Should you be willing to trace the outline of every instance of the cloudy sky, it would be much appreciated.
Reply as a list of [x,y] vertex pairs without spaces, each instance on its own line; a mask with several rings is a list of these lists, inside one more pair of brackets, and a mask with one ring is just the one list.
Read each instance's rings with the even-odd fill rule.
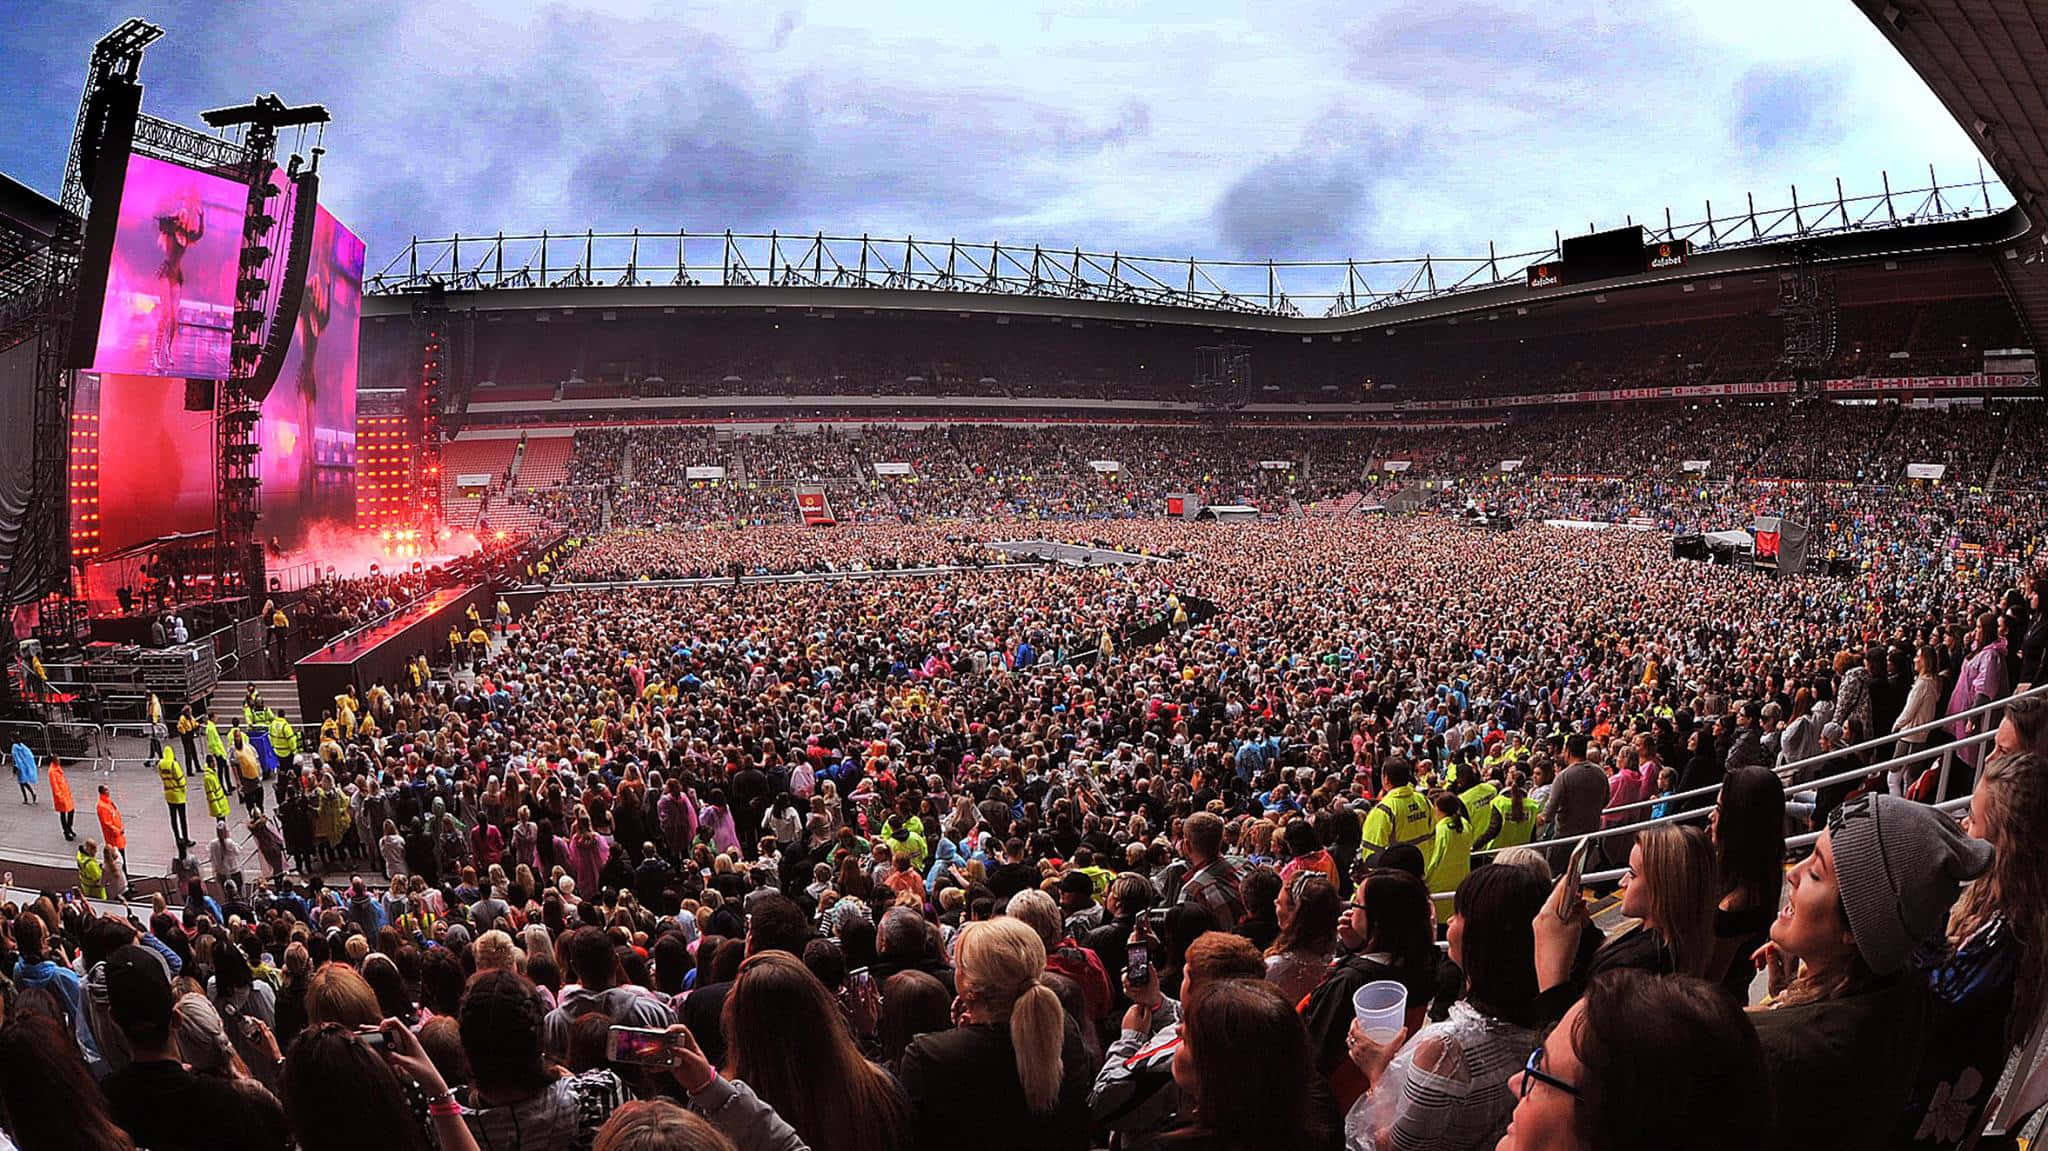
[[369,241],[374,272],[411,236],[547,229],[828,230],[1212,257],[1379,257],[1536,249],[1575,229],[1730,205],[1752,190],[1762,203],[1817,196],[1839,176],[1851,192],[1924,183],[1930,162],[1945,180],[1975,179],[1979,156],[1967,137],[1848,0],[1322,2],[1318,0],[927,3],[400,2],[258,4],[236,0],[4,0],[10,27],[0,41],[0,170],[55,195],[91,42],[126,15],[141,14],[169,31],[145,59],[146,111],[196,125],[198,111],[266,91],[331,107],[322,199]]

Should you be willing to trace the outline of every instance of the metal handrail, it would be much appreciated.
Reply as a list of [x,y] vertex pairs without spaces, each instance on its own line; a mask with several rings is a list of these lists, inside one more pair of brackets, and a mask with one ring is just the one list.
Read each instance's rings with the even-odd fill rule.
[[[1628,872],[1628,868],[1621,868],[1582,875],[1582,883],[1595,884],[1620,881]],[[1968,810],[1972,797],[1966,795],[1931,805],[1938,811],[1949,813]],[[1821,831],[1813,831],[1787,838],[1785,845],[1789,853],[1793,849],[1809,847],[1818,840]]]
[[[1945,801],[1949,773],[1956,750],[1995,740],[1996,728],[1947,743],[1924,748],[1904,755],[1830,776],[1794,784],[1800,793],[1864,779],[1894,767],[1939,758],[1943,759],[1943,772],[1936,794],[1937,802]],[[1599,839],[1632,835],[1652,827],[1704,819],[1715,809],[1711,804],[1651,819],[1624,823],[1576,835],[1534,841],[1527,846],[1539,846],[1545,849]],[[1489,857],[1508,848],[1491,848],[1471,853],[1474,860]],[[1685,794],[1696,796],[1719,791],[1719,784]],[[1661,797],[1658,802],[1671,803],[1679,798],[1675,796]],[[1958,713],[1948,719],[1963,718],[1967,713]]]
[[[2041,684],[2022,693],[2014,694],[1918,725],[1869,739],[1862,742],[1775,767],[1781,773],[1868,751],[1879,750],[1913,735],[1930,734],[1959,720],[1971,719],[1978,715],[2006,708],[2017,700],[2048,696],[2048,684]],[[1603,816],[1651,807],[1664,803],[1680,802],[1718,792],[1720,783],[1602,809]],[[1816,782],[1821,786],[1845,780],[1830,779]],[[1815,787],[1816,783],[1798,783],[1801,790]]]

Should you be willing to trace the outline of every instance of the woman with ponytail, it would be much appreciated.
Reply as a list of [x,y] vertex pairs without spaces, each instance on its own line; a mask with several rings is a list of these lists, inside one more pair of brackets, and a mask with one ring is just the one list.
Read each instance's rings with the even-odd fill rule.
[[1448,908],[1452,896],[1471,869],[1471,856],[1478,831],[1463,802],[1457,795],[1447,791],[1436,791],[1430,796],[1435,818],[1433,840],[1427,850],[1425,876],[1433,898],[1439,901],[1439,913]]
[[1095,1068],[1088,1066],[1081,1036],[1043,980],[1046,958],[1040,934],[1019,920],[1002,918],[968,924],[961,930],[956,946],[954,1029],[918,1036],[903,1053],[900,1078],[911,1103],[917,1147],[924,1151],[941,1151],[970,1136],[979,1151],[1081,1151],[1088,1146],[1087,1093]]
[[1527,845],[1533,838],[1542,806],[1528,792],[1528,776],[1521,769],[1508,772],[1505,789],[1492,800],[1490,813],[1481,817],[1489,820],[1489,830],[1481,838],[1478,845],[1481,849],[1499,849]]

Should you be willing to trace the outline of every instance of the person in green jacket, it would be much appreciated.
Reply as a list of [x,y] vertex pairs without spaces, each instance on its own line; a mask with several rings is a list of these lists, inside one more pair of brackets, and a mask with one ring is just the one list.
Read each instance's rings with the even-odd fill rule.
[[911,827],[901,824],[897,824],[887,830],[887,839],[891,846],[892,852],[906,852],[911,858],[912,868],[922,873],[929,856],[928,846],[922,835]]
[[1433,806],[1439,817],[1434,827],[1432,844],[1426,854],[1425,879],[1435,900],[1439,901],[1439,919],[1448,922],[1447,905],[1459,885],[1470,872],[1472,850],[1479,831],[1461,800],[1451,792],[1438,792],[1433,795]]
[[76,865],[80,888],[86,898],[103,900],[108,898],[103,867],[99,860],[99,846],[89,838],[78,846],[76,854]]
[[1495,849],[1526,845],[1532,841],[1542,805],[1526,795],[1525,776],[1518,770],[1509,774],[1507,788],[1493,798],[1490,804],[1490,828],[1480,841],[1482,848]]
[[1469,816],[1479,824],[1479,829],[1482,834],[1488,830],[1493,802],[1500,790],[1493,778],[1483,778],[1469,787],[1459,792],[1459,798],[1464,804]]
[[299,751],[299,741],[296,731],[290,722],[282,715],[273,714],[269,726],[269,730],[272,747],[282,766],[289,766]]
[[1367,812],[1363,821],[1361,856],[1369,866],[1374,866],[1377,856],[1390,847],[1398,845],[1414,845],[1426,852],[1433,833],[1433,820],[1429,803],[1413,786],[1413,768],[1405,758],[1395,757],[1387,760],[1381,770],[1388,789]]
[[187,834],[186,798],[187,794],[185,770],[176,760],[169,746],[165,746],[160,753],[157,765],[164,799],[169,811],[172,828],[180,857],[192,843]]
[[204,768],[203,775],[204,788],[210,815],[216,820],[225,819],[229,813],[229,805],[228,792],[220,775],[209,762]]
[[226,745],[216,721],[209,710],[206,716],[203,729],[208,762],[212,764],[217,772],[225,770],[228,762],[228,757]]

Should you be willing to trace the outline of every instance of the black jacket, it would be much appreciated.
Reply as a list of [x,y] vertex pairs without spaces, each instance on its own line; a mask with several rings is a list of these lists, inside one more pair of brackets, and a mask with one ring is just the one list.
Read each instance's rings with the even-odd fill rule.
[[1724,770],[1734,770],[1741,767],[1756,766],[1769,766],[1762,748],[1760,730],[1753,726],[1738,726],[1724,762]]
[[[1885,1136],[1903,1112],[1919,1067],[1931,1016],[1931,1000],[1915,975],[1883,981],[1870,990],[1833,999],[1751,1014],[1763,1052],[1769,1083],[1785,1087],[1779,1094],[1775,1137],[1763,1146],[1774,1149],[1829,1147],[1856,1148],[1884,1146]],[[1830,1100],[1828,1107],[1804,1106],[1806,1100]]]
[[979,1151],[1085,1151],[1089,1145],[1087,1095],[1097,1069],[1087,1058],[1082,1038],[1071,1017],[1066,1018],[1058,1101],[1051,1113],[1031,1114],[1026,1104],[1007,1025],[972,1025],[918,1036],[902,1054],[899,1076],[911,1103],[917,1151],[953,1151],[964,1137]]
[[1368,983],[1385,980],[1401,982],[1407,987],[1410,1004],[1429,1003],[1437,990],[1437,966],[1433,960],[1425,969],[1406,971],[1360,955],[1351,955],[1337,962],[1309,997],[1301,1015],[1308,1032],[1311,1054],[1317,1071],[1327,1078],[1348,1058],[1346,1038],[1356,1015],[1352,996]]

